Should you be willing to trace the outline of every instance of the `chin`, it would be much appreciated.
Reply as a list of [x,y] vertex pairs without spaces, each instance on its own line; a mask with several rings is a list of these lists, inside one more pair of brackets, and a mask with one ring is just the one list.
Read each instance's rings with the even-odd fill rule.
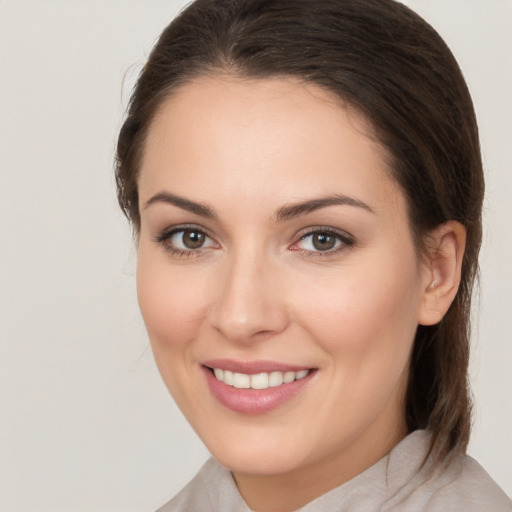
[[255,475],[274,475],[290,473],[311,461],[315,453],[313,443],[305,441],[302,436],[295,436],[287,430],[275,432],[272,426],[267,425],[260,428],[250,428],[244,431],[243,427],[232,429],[238,432],[226,432],[219,436],[211,436],[212,432],[202,438],[214,458],[222,465],[235,473]]
[[270,450],[262,452],[261,450],[237,450],[237,446],[233,446],[229,451],[217,452],[212,454],[219,463],[230,470],[235,473],[241,474],[265,476],[271,476],[289,473],[301,467],[301,463],[291,454]]

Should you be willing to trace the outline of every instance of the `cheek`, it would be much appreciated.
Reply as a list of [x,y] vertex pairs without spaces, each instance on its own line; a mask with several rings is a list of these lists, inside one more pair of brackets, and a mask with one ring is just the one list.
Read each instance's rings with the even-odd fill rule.
[[353,436],[380,418],[396,423],[401,417],[408,374],[409,359],[417,324],[417,277],[416,266],[386,265],[381,260],[381,265],[362,265],[358,268],[346,268],[327,286],[322,286],[321,281],[310,287],[308,297],[302,301],[302,325],[325,354],[324,364],[327,386],[323,404],[318,406],[317,415],[324,419],[331,439],[337,439],[340,429]]
[[359,372],[374,372],[384,373],[390,371],[400,372],[406,364],[416,330],[419,299],[419,280],[417,268],[414,257],[404,262],[396,262],[392,257],[387,260],[381,258],[378,262],[348,266],[340,271],[329,280],[318,280],[307,287],[308,293],[302,302],[300,316],[303,320],[304,325],[327,353],[334,359],[336,364],[343,367],[341,374],[346,376]]
[[138,253],[137,276],[137,294],[140,308],[147,330],[156,364],[167,388],[180,408],[187,414],[199,393],[197,380],[191,379],[195,365],[194,350],[194,340],[198,338],[204,322],[206,308],[203,294],[205,289],[203,276],[196,271],[192,273],[183,267],[169,265],[167,256],[164,252],[145,247],[141,244]]
[[147,250],[144,246],[139,247],[137,270],[137,294],[140,308],[156,358],[163,351],[182,350],[194,338],[200,326],[205,308],[202,292],[205,287],[200,273],[187,271],[184,267],[169,265],[164,252]]

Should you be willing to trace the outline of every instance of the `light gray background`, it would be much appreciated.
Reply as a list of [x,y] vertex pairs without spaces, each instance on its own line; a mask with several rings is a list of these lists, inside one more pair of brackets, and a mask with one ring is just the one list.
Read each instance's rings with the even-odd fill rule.
[[[112,174],[114,142],[133,81],[159,32],[185,2],[168,0],[0,0],[0,510],[8,512],[152,511],[182,487],[208,455],[167,394],[155,368],[136,303],[134,271],[135,257],[128,228],[117,207]],[[452,48],[472,89],[480,124],[487,181],[480,320],[475,329],[472,373],[476,407],[475,427],[470,451],[508,492],[512,494],[512,324],[511,146],[512,142],[512,2],[508,0],[410,0],[406,1],[436,27]]]

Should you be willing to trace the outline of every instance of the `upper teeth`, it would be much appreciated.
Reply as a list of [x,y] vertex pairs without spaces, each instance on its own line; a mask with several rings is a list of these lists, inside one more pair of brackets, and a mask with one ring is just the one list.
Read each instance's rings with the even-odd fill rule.
[[291,371],[285,372],[276,371],[268,373],[260,373],[251,375],[233,372],[226,370],[215,368],[213,370],[216,378],[228,385],[242,389],[265,389],[269,387],[274,387],[289,383],[303,378],[309,374],[309,370],[303,370],[296,372]]

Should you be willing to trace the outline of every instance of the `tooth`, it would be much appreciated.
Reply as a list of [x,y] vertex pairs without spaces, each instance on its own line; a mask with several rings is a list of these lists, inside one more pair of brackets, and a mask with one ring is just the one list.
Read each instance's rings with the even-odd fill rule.
[[238,373],[234,373],[233,378],[233,384],[235,388],[243,389],[247,389],[251,387],[251,382],[250,384],[251,379],[249,375]]
[[213,371],[216,378],[228,385],[241,389],[265,389],[269,387],[276,387],[285,384],[304,378],[309,374],[309,370],[302,370],[297,372],[289,371],[284,373],[277,371],[269,373],[262,373],[251,375],[240,373],[236,373],[218,368],[214,368]]
[[284,374],[283,381],[285,383],[289,383],[294,381],[295,379],[295,372],[289,371]]
[[282,384],[283,384],[284,379],[283,378],[283,373],[281,372],[276,372],[278,371],[270,373],[269,377],[268,382],[269,387],[276,387]]
[[256,389],[265,389],[269,387],[269,377],[268,373],[261,373],[257,374],[251,375],[251,388]]
[[297,381],[298,380],[301,379],[308,375],[309,371],[310,370],[302,370],[298,372],[297,372],[295,377]]
[[234,384],[233,372],[226,370],[224,370],[224,374],[223,379],[224,383],[228,385],[233,386]]

